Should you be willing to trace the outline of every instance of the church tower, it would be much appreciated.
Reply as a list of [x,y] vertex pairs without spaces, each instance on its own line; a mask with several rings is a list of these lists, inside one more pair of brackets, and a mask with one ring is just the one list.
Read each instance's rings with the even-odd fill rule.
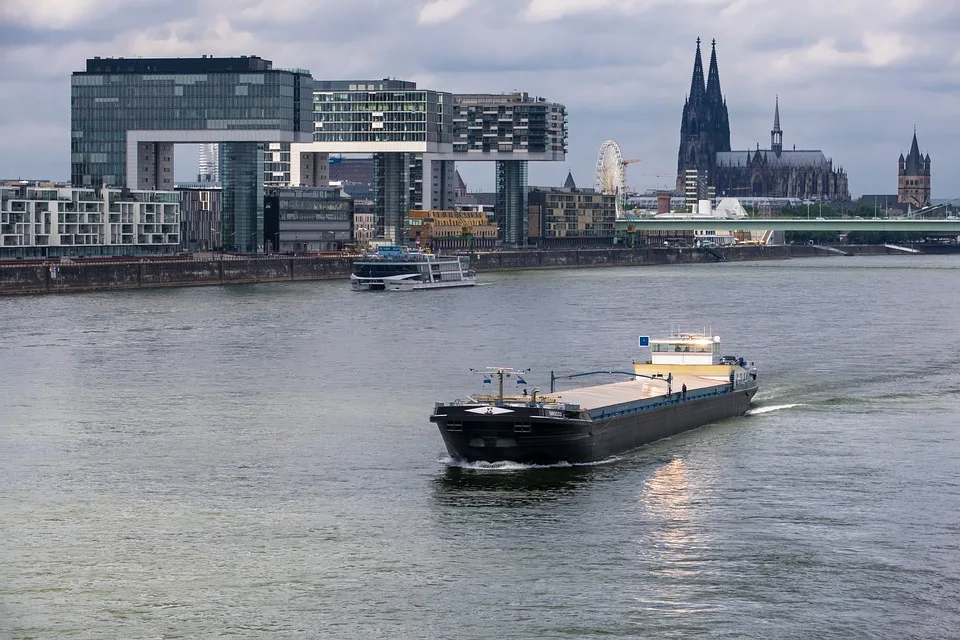
[[779,105],[778,97],[777,95],[776,100],[773,129],[771,131],[771,149],[779,158],[782,152],[782,131],[780,126]]
[[712,180],[711,174],[715,166],[717,151],[730,151],[730,134],[727,107],[721,91],[715,48],[716,41],[711,41],[712,48],[708,74],[705,81],[700,44],[701,40],[697,37],[694,64],[689,94],[683,108],[678,156],[677,190],[683,190],[688,180],[688,172],[697,171],[697,182],[705,185]]
[[898,167],[898,203],[908,203],[916,207],[923,207],[930,204],[931,187],[930,158],[929,154],[924,155],[920,153],[915,129],[910,150],[906,158],[900,153]]

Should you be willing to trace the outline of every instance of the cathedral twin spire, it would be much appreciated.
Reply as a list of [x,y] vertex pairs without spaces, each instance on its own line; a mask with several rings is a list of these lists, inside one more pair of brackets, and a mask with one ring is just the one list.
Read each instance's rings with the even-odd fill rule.
[[715,104],[724,103],[721,90],[716,54],[716,40],[711,40],[711,54],[707,79],[705,83],[699,36],[696,41],[696,51],[689,98],[692,102],[705,98],[710,102]]
[[716,55],[716,40],[714,39],[711,43],[712,48],[706,87],[707,99],[719,103],[723,102],[720,84]]
[[705,86],[700,44],[701,41],[699,36],[696,41],[696,49],[694,65],[689,96],[689,100],[692,102],[702,98]]
[[685,183],[687,170],[700,171],[702,180],[710,175],[716,165],[716,153],[730,151],[730,137],[728,111],[721,90],[716,53],[716,40],[711,41],[711,53],[707,75],[705,79],[700,38],[697,38],[694,63],[689,94],[683,108],[678,156],[678,190]]

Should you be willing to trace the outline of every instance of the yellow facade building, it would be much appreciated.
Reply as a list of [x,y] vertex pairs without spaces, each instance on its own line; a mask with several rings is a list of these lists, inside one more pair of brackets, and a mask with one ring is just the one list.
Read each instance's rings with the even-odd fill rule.
[[485,213],[472,211],[446,210],[410,210],[408,214],[409,240],[424,248],[429,248],[434,251],[456,249],[466,250],[479,249],[494,249],[498,242],[498,226],[489,221]]

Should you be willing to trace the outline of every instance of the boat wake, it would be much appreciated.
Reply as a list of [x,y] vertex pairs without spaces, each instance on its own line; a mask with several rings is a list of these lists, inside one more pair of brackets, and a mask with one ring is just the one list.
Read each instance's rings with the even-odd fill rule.
[[803,405],[799,403],[791,404],[756,407],[748,410],[745,415],[758,415],[776,411],[798,407]]
[[610,464],[621,460],[620,456],[613,456],[600,461],[583,463],[558,462],[558,463],[542,465],[521,463],[510,461],[487,462],[481,461],[468,461],[455,459],[451,457],[443,457],[438,461],[449,467],[475,471],[512,472],[518,472],[530,470],[572,468],[596,466]]

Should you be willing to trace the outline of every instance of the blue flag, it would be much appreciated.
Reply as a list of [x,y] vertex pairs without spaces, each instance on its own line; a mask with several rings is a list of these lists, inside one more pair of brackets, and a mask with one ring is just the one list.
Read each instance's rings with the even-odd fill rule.
[[517,378],[516,382],[518,385],[525,384],[526,384],[526,382],[522,377],[518,375]]
[[484,384],[491,384],[492,382],[491,378],[488,377],[484,377]]

